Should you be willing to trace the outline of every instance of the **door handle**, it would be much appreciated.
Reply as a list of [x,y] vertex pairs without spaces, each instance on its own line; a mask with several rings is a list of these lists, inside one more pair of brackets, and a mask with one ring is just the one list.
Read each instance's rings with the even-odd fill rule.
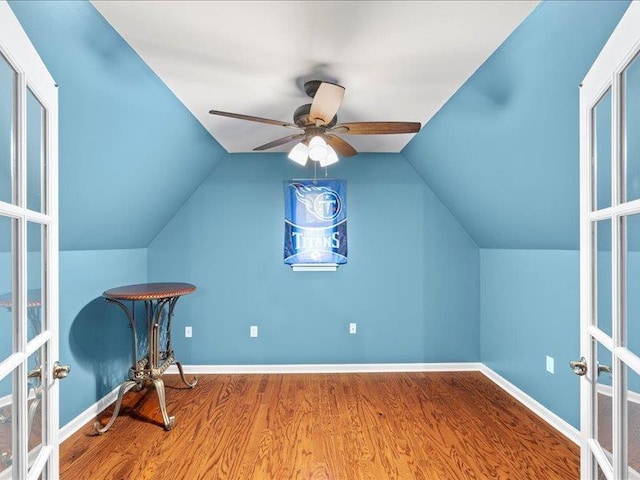
[[586,360],[583,356],[579,361],[574,360],[570,362],[570,367],[573,371],[573,373],[579,376],[584,376],[587,372],[587,365]]
[[610,375],[612,374],[612,370],[611,366],[606,365],[602,365],[598,363],[598,375],[599,375],[603,372],[607,373]]
[[70,371],[71,366],[67,365],[62,365],[57,361],[54,363],[53,374],[54,379],[62,379],[67,377]]

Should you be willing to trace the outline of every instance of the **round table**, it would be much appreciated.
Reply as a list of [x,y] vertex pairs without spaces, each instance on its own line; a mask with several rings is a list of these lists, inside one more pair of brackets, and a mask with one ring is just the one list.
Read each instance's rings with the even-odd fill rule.
[[[171,322],[175,306],[179,298],[196,290],[194,285],[186,283],[165,282],[163,283],[148,283],[122,286],[105,291],[103,295],[108,302],[118,305],[125,313],[130,324],[132,332],[132,353],[133,361],[129,377],[119,387],[115,409],[107,424],[103,428],[97,420],[93,426],[99,434],[105,433],[113,424],[119,413],[124,394],[134,386],[140,391],[149,381],[153,384],[157,392],[165,429],[170,430],[175,423],[175,417],[167,415],[164,384],[161,376],[169,366],[175,363],[184,383],[192,388],[198,383],[195,377],[190,383],[185,377],[182,364],[176,360],[171,344]],[[148,347],[140,351],[136,326],[135,308],[136,302],[143,302],[148,343]],[[164,342],[161,342],[161,333],[165,334]]]

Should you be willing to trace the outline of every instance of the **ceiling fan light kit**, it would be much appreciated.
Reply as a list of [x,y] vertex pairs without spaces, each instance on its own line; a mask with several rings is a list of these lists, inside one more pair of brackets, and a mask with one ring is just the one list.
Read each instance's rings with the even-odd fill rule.
[[295,145],[289,154],[288,158],[295,162],[304,167],[306,165],[309,155],[308,156],[309,151],[309,147],[302,142]]
[[322,167],[326,167],[336,163],[340,160],[339,159],[335,151],[329,146],[327,148],[328,152],[326,156],[327,157],[325,157],[319,161],[321,166]]
[[312,103],[303,105],[296,109],[292,123],[258,117],[215,110],[211,110],[209,114],[280,126],[304,131],[262,145],[253,149],[255,151],[263,151],[295,141],[299,141],[289,153],[288,158],[302,166],[306,165],[308,158],[318,162],[324,167],[339,162],[338,154],[343,157],[351,157],[358,153],[347,141],[335,134],[354,135],[400,134],[417,133],[421,127],[420,122],[353,122],[341,124],[337,123],[337,112],[343,100],[345,88],[334,83],[315,80],[305,82],[305,93],[313,99]]
[[323,160],[327,156],[328,152],[328,146],[326,142],[323,138],[319,136],[314,136],[309,143],[309,156],[312,160],[317,161]]

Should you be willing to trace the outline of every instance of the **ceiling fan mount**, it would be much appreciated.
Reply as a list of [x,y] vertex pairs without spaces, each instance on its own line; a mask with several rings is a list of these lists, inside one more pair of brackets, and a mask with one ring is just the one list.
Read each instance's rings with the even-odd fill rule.
[[[304,90],[305,92],[309,97],[314,98],[315,95],[318,89],[323,82],[322,80],[309,80],[304,83]],[[325,82],[328,83],[330,82]]]
[[[252,149],[256,151],[262,151],[297,141],[298,143],[290,153],[289,158],[303,165],[307,162],[306,151],[310,152],[309,157],[327,165],[338,161],[337,154],[344,157],[354,156],[358,153],[350,144],[337,134],[356,135],[397,134],[415,133],[419,131],[421,126],[419,122],[360,122],[338,123],[337,112],[344,96],[345,88],[335,83],[319,80],[310,80],[304,83],[304,92],[313,99],[312,103],[303,105],[297,108],[293,115],[293,123],[246,115],[215,110],[210,110],[210,114],[284,127],[303,131],[273,141]],[[317,151],[313,152],[311,140],[317,138],[324,144],[324,148],[327,153],[325,157],[318,157]]]

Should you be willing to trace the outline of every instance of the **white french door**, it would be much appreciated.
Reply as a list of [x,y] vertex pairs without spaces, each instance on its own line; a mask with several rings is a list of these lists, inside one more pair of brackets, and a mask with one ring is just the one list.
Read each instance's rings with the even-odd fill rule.
[[580,136],[581,214],[580,251],[581,273],[581,349],[584,362],[572,362],[576,373],[581,374],[581,479],[640,480],[640,348],[640,4],[633,1],[586,76],[580,90]]
[[8,4],[0,0],[0,479],[29,480],[58,478],[58,389],[54,371],[59,377],[65,374],[54,362],[58,355],[58,230],[57,175],[57,90],[55,84]]

